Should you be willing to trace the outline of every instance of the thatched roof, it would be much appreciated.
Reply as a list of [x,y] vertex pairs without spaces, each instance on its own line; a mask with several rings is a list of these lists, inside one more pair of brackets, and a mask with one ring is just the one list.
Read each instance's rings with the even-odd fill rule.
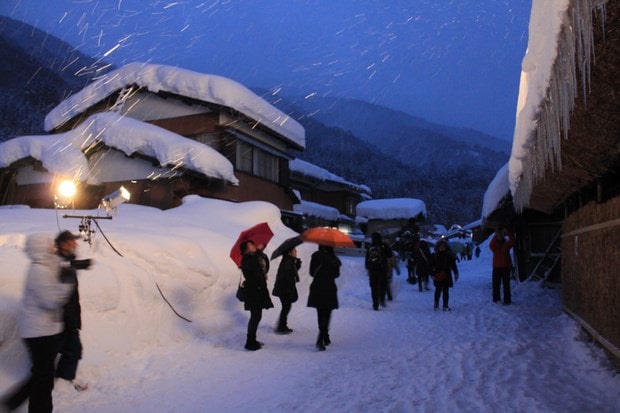
[[[547,100],[541,105],[536,133],[538,143],[532,147],[529,165],[531,170],[529,188],[525,184],[523,192],[518,190],[513,194],[516,210],[527,208],[551,213],[566,201],[570,195],[597,181],[612,169],[618,167],[620,159],[620,1],[609,1],[602,10],[592,10],[593,21],[589,28],[593,30],[593,52],[589,53],[587,48],[581,50],[573,45],[559,45],[560,52],[556,61]],[[570,64],[576,58],[577,76],[581,83],[576,89],[578,95],[570,102],[575,104],[568,119],[561,119],[562,105],[566,104],[567,96],[576,90],[567,85],[570,70],[566,66]],[[572,16],[564,30],[577,31],[581,25],[575,24],[584,2],[580,0],[572,0],[571,5]],[[558,139],[559,151],[553,154],[556,149],[548,141]],[[589,34],[581,34],[573,37],[588,38]],[[560,42],[566,41],[567,37],[560,37]],[[539,167],[542,162],[544,169]]]

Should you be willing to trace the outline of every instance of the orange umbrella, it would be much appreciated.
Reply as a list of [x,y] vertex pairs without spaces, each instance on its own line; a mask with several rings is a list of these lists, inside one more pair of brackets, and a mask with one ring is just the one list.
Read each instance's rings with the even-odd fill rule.
[[245,241],[251,241],[257,244],[267,244],[273,236],[273,233],[269,226],[266,222],[263,222],[241,232],[230,252],[230,256],[237,266],[241,266],[241,258],[240,244]]
[[350,237],[338,229],[325,227],[314,227],[316,228],[311,228],[305,231],[301,234],[301,239],[305,242],[310,242],[333,247],[346,247],[355,248],[356,246]]

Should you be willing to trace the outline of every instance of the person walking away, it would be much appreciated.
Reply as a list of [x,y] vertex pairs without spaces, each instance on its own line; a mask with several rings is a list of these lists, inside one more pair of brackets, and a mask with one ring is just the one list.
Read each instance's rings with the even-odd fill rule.
[[63,328],[62,307],[68,299],[75,286],[69,282],[63,283],[59,280],[60,258],[55,254],[53,237],[47,234],[32,234],[26,238],[25,251],[31,261],[26,279],[24,291],[18,315],[18,327],[29,354],[32,364],[30,377],[15,388],[2,402],[4,409],[11,411],[16,409],[29,399],[28,412],[52,412],[53,408],[52,393],[54,386],[55,361],[59,347],[59,336]]
[[[433,267],[433,279],[435,288],[434,299],[434,309],[436,312],[439,308],[439,300],[442,296],[443,311],[450,311],[449,302],[449,290],[458,279],[459,275],[456,263],[456,256],[449,248],[447,241],[442,238],[435,246],[435,251],[431,259]],[[452,275],[454,272],[454,280]]]
[[493,302],[497,303],[501,301],[500,290],[500,285],[503,285],[503,305],[509,305],[512,303],[511,296],[510,275],[512,264],[510,254],[510,250],[514,245],[514,239],[511,233],[507,232],[504,228],[498,228],[490,242],[489,247],[493,254],[492,265],[492,288]]
[[82,326],[81,317],[81,308],[79,294],[79,285],[77,275],[77,270],[89,269],[92,261],[88,259],[76,260],[77,239],[81,237],[66,230],[59,233],[55,240],[56,251],[61,260],[60,281],[71,283],[74,287],[68,302],[64,305],[63,312],[64,329],[60,337],[60,352],[61,356],[56,367],[56,377],[71,382],[76,390],[81,391],[88,389],[87,383],[75,379],[79,361],[82,357],[83,349],[80,337],[80,330]]
[[256,254],[257,249],[254,243],[248,240],[240,243],[240,250],[242,255],[241,268],[244,279],[244,286],[247,296],[244,302],[244,309],[250,312],[250,318],[248,322],[246,342],[244,348],[251,351],[259,350],[264,344],[257,340],[257,332],[258,326],[262,318],[262,310],[274,307],[269,294],[266,281],[266,277],[263,269]]
[[340,276],[340,272],[341,262],[334,252],[333,247],[323,245],[319,245],[318,250],[312,254],[309,271],[310,275],[313,279],[310,286],[307,306],[316,308],[319,333],[316,343],[316,348],[320,351],[325,351],[327,346],[331,344],[331,340],[329,334],[329,328],[332,310],[339,308],[337,289],[335,279]]
[[388,275],[388,261],[393,255],[391,250],[387,244],[383,240],[381,234],[374,232],[371,236],[371,244],[366,252],[365,261],[365,267],[368,272],[372,301],[373,310],[378,310],[379,305],[385,308],[385,294]]
[[428,291],[429,289],[429,279],[432,273],[431,252],[428,243],[423,240],[419,240],[414,244],[413,251],[413,255],[416,265],[417,281],[419,292]]
[[273,296],[279,297],[282,306],[277,327],[275,331],[279,334],[288,334],[294,331],[288,327],[287,319],[293,303],[298,300],[298,294],[296,284],[299,280],[298,270],[301,268],[301,261],[297,256],[297,248],[293,248],[283,254],[276,276],[274,287],[272,292]]

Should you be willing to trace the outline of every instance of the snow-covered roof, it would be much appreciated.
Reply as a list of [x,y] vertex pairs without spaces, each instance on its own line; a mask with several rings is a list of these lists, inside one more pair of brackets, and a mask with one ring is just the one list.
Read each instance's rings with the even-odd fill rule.
[[161,165],[173,168],[186,168],[214,178],[222,179],[236,185],[240,182],[234,175],[233,165],[220,153],[205,145],[156,126],[110,112],[105,112],[90,116],[87,120],[71,131],[55,135],[27,136],[18,137],[0,144],[0,167],[6,167],[23,158],[31,157],[41,161],[44,167],[50,172],[94,184],[99,183],[99,179],[91,174],[85,154],[91,147],[100,142],[108,146],[119,150],[128,155],[136,153],[157,159]]
[[483,197],[482,211],[481,218],[483,219],[489,216],[492,212],[496,210],[501,200],[510,193],[510,189],[508,177],[508,164],[501,167],[494,178],[489,185]]
[[351,187],[360,192],[370,194],[372,190],[366,185],[352,183],[339,176],[334,174],[327,170],[311,163],[298,159],[289,161],[289,167],[291,171],[306,176],[312,177],[322,181],[329,181],[342,184]]
[[371,219],[403,219],[414,218],[421,214],[426,217],[426,208],[425,204],[422,200],[411,198],[394,198],[390,199],[377,199],[360,202],[356,207],[356,215]]
[[294,211],[305,215],[312,216],[332,221],[338,220],[341,216],[340,212],[336,208],[313,202],[307,201],[302,200],[300,204],[294,204],[293,209]]
[[45,130],[51,131],[117,91],[134,84],[145,88],[154,93],[163,91],[231,108],[260,123],[299,146],[305,148],[305,130],[298,122],[276,108],[244,86],[230,79],[214,75],[209,75],[169,66],[134,62],[108,73],[59,104],[45,117]]
[[[529,26],[528,48],[522,62],[522,68],[516,114],[516,121],[509,167],[508,177],[515,208],[519,210],[528,205],[533,186],[543,178],[547,165],[561,169],[560,147],[562,138],[568,138],[569,118],[577,94],[578,72],[582,75],[581,80],[583,91],[587,93],[593,42],[592,13],[595,8],[604,9],[607,0],[593,0],[572,2],[568,0],[533,0]],[[545,101],[551,102],[545,109]]]

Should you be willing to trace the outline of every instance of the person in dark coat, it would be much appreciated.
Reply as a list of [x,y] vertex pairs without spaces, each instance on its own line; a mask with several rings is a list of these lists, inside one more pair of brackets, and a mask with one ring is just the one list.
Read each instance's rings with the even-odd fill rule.
[[417,281],[419,292],[428,291],[429,289],[429,281],[432,271],[431,252],[428,243],[424,240],[417,240],[414,244],[412,251],[413,258],[416,263],[415,267],[417,276]]
[[319,333],[316,344],[316,348],[320,351],[324,351],[331,342],[329,334],[329,327],[332,310],[338,308],[337,286],[335,280],[340,274],[341,262],[335,254],[333,247],[319,245],[318,251],[312,254],[309,272],[313,279],[310,286],[307,306],[316,308],[317,314]]
[[385,298],[388,279],[388,274],[389,266],[388,261],[392,258],[393,254],[391,249],[387,243],[383,241],[382,235],[375,231],[371,236],[372,241],[370,246],[366,252],[365,261],[365,267],[368,272],[373,309],[378,310],[379,305],[385,308]]
[[263,269],[256,254],[256,247],[254,243],[248,240],[241,243],[240,248],[242,256],[241,267],[244,279],[244,287],[247,295],[244,304],[244,309],[250,312],[250,318],[248,323],[245,349],[255,351],[262,347],[263,343],[259,342],[256,337],[258,326],[262,318],[262,310],[274,307],[269,294],[266,281],[266,277]]
[[450,311],[449,302],[449,288],[453,287],[454,281],[458,280],[459,275],[456,263],[456,256],[450,249],[446,240],[442,239],[435,246],[435,251],[431,259],[433,267],[433,279],[435,287],[434,300],[434,308],[436,312],[439,307],[439,299],[443,294],[443,311]]
[[273,290],[272,292],[273,296],[279,297],[282,306],[277,327],[275,331],[279,334],[288,334],[294,331],[288,327],[287,320],[292,304],[298,300],[298,294],[296,284],[299,280],[298,270],[301,266],[301,261],[297,256],[297,250],[293,248],[283,254],[277,273]]
[[77,239],[81,237],[65,230],[57,235],[55,242],[57,253],[62,258],[61,270],[59,276],[62,282],[74,284],[74,288],[68,302],[64,305],[63,312],[64,328],[60,338],[60,356],[56,368],[56,377],[71,382],[76,390],[80,391],[87,390],[88,384],[75,379],[79,361],[82,357],[83,348],[80,337],[80,330],[82,326],[81,317],[81,308],[79,295],[77,270],[89,269],[92,261],[88,259],[76,260]]

